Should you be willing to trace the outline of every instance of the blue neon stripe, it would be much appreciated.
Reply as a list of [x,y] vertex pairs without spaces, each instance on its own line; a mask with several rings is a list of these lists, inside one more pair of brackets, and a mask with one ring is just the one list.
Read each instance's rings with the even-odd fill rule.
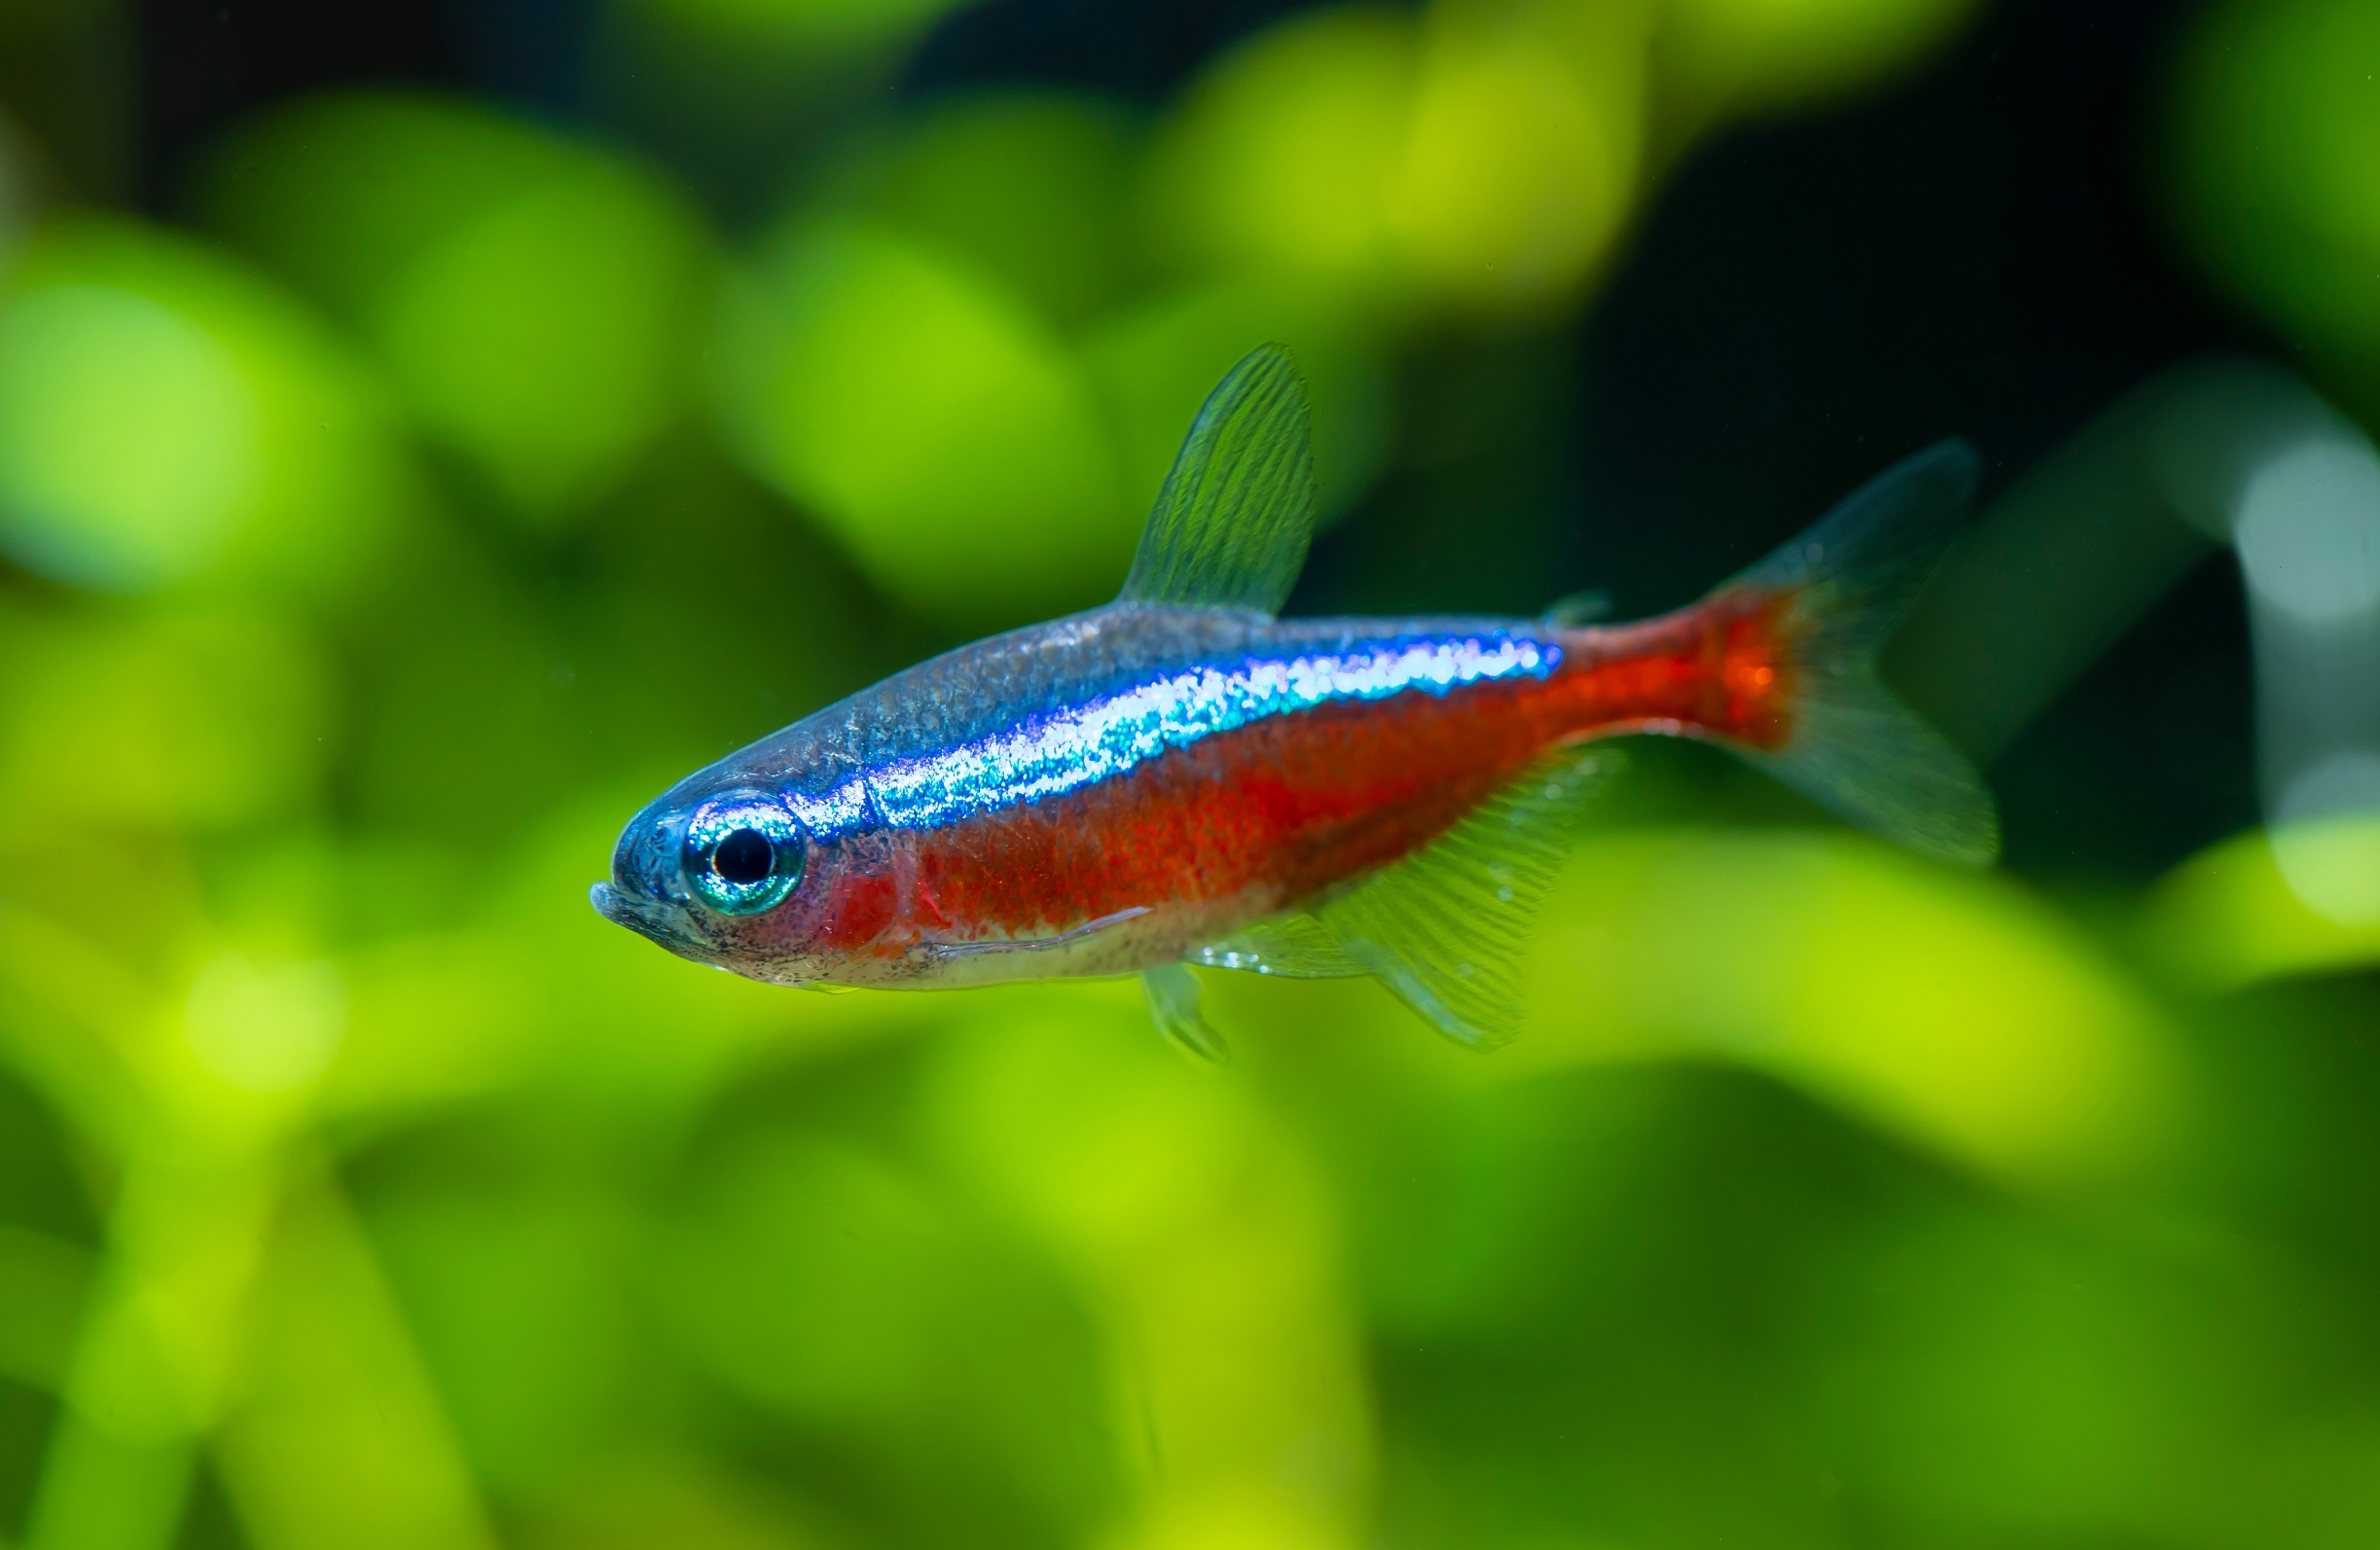
[[1410,690],[1440,696],[1463,685],[1500,679],[1548,677],[1561,663],[1561,648],[1548,640],[1485,632],[1465,635],[1390,638],[1347,649],[1192,667],[943,749],[886,761],[815,796],[787,795],[798,815],[820,839],[877,826],[916,830],[938,828],[1016,805],[1036,802],[1120,775],[1145,760],[1261,719],[1339,702],[1382,700]]

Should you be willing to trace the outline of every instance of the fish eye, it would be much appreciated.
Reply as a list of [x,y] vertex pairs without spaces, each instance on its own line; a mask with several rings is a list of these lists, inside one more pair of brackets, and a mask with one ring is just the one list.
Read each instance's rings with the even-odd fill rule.
[[766,880],[775,870],[775,848],[769,838],[754,829],[743,828],[733,831],[722,840],[712,853],[711,869],[722,879],[733,885],[747,886]]
[[783,901],[800,883],[806,863],[807,842],[799,823],[775,799],[758,794],[715,799],[699,809],[688,826],[683,864],[689,887],[704,904],[718,913],[734,916],[757,915]]

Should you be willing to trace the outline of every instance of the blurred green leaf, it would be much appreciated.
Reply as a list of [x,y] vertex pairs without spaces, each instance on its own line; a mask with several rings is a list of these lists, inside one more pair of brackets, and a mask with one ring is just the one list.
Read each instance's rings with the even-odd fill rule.
[[2180,866],[2159,884],[2143,923],[2148,947],[2182,983],[2209,991],[2231,991],[2261,980],[2288,975],[2334,973],[2380,963],[2380,920],[2368,913],[2325,912],[2321,895],[2311,900],[2288,877],[2276,848],[2287,846],[2306,850],[2310,862],[2339,870],[2350,897],[2368,904],[2376,855],[2380,857],[2380,821],[2351,816],[2306,824],[2293,833],[2249,832],[2211,848]]
[[466,456],[527,520],[561,523],[620,479],[631,460],[680,414],[691,386],[691,342],[711,301],[708,237],[687,203],[646,168],[474,106],[409,97],[348,96],[305,103],[250,130],[221,156],[206,198],[216,228],[341,312],[369,341],[405,401],[434,436]]
[[[516,1164],[522,1139],[498,1136],[491,1145],[466,1124],[409,1138],[377,1172],[397,1174],[364,1199],[363,1215],[476,1475],[499,1492],[523,1496],[565,1483],[580,1461],[622,1430],[635,1336],[631,1309],[628,1250],[633,1226],[605,1176],[549,1179]],[[494,1112],[517,1132],[539,1132],[537,1110],[503,1106]],[[569,1156],[582,1170],[602,1160]],[[427,1165],[400,1171],[427,1151]]]
[[191,239],[119,222],[79,219],[47,228],[18,259],[0,302],[0,550],[31,569],[92,590],[139,593],[216,577],[278,591],[317,592],[349,577],[375,555],[411,492],[379,400],[366,380],[308,317],[260,280]]
[[836,57],[901,42],[946,12],[958,9],[970,0],[638,0],[646,9],[681,27],[709,34],[741,47],[803,56]]
[[608,1459],[566,1491],[557,1492],[550,1507],[530,1523],[523,1541],[538,1550],[641,1550],[656,1544],[701,1545],[707,1550],[811,1550],[844,1542],[816,1530],[769,1484],[736,1477],[698,1454],[643,1453]]
[[1947,41],[1979,8],[1975,0],[1664,0],[1659,61],[1686,118],[1697,120],[1821,102],[1893,76]]
[[1411,109],[1410,137],[1385,190],[1388,222],[1408,266],[1423,284],[1461,310],[1532,311],[1565,304],[1612,242],[1635,203],[1647,87],[1645,54],[1653,8],[1608,0],[1543,0],[1524,7],[1438,0],[1427,26]]
[[306,811],[321,771],[332,689],[318,654],[307,638],[268,615],[177,609],[145,615],[44,617],[0,613],[0,686],[10,712],[0,720],[0,845],[22,846],[63,825],[211,828]]
[[806,207],[818,213],[874,221],[951,253],[997,277],[1062,329],[1074,329],[1119,301],[1136,277],[1131,230],[1116,219],[1136,176],[1140,127],[1120,105],[1091,97],[1041,92],[960,96],[936,104],[920,117],[875,126],[822,171]]
[[2170,177],[2185,231],[2217,274],[2254,305],[2326,350],[2369,354],[2380,343],[2380,95],[2374,95],[2373,70],[2380,59],[2380,12],[2360,0],[2251,0],[2211,7],[2190,35],[2174,105]]
[[63,1380],[91,1274],[91,1254],[87,1248],[44,1234],[0,1223],[0,1307],[8,1311],[0,1324],[0,1377],[54,1390]]
[[1636,199],[1653,7],[1631,0],[1538,0],[1519,5],[1439,0],[1420,14],[1370,5],[1297,15],[1256,35],[1208,67],[1159,138],[1145,199],[1156,250],[1184,268],[1320,285],[1385,319],[1407,325],[1435,314],[1529,314],[1566,305],[1618,234]]
[[966,1311],[951,1294],[978,1282],[955,1225],[922,1190],[881,1163],[844,1148],[788,1138],[749,1141],[713,1160],[699,1190],[655,1256],[667,1326],[717,1379],[815,1422],[851,1424],[921,1412],[935,1401],[960,1331],[950,1326]]
[[258,1550],[295,1550],[327,1544],[469,1550],[494,1545],[472,1481],[413,1342],[353,1217],[335,1191],[319,1182],[300,1192],[276,1228],[265,1265],[252,1388],[219,1443],[223,1466],[248,1536]]
[[1771,835],[1610,835],[1580,846],[1553,898],[1529,970],[1530,1019],[1504,1075],[1570,1062],[1684,1054],[1734,1061],[1773,1073],[1992,1173],[2031,1184],[2089,1182],[2157,1164],[2175,1139],[2185,1078],[2158,1010],[2073,928],[2001,883],[1924,864],[1862,839],[1785,833]]
[[937,1149],[985,1201],[1050,1247],[1089,1294],[1117,1387],[1111,1424],[1139,1486],[1136,1541],[1187,1547],[1283,1542],[1322,1546],[1359,1542],[1374,1445],[1333,1205],[1299,1140],[1241,1089],[1218,1082],[1150,1034],[1135,986],[1039,988],[980,995],[974,1026],[938,1048],[923,1105]]
[[1117,430],[1126,500],[1136,511],[1151,506],[1197,411],[1225,373],[1260,342],[1287,343],[1311,392],[1316,474],[1323,521],[1337,517],[1365,491],[1387,455],[1388,436],[1388,372],[1381,350],[1365,328],[1317,296],[1281,287],[1243,283],[1207,285],[1165,294],[1106,317],[1083,342],[1084,355]]
[[1404,142],[1419,48],[1409,17],[1383,6],[1313,12],[1261,33],[1203,72],[1153,153],[1148,209],[1157,249],[1176,262],[1196,268],[1289,276],[1384,296],[1395,288],[1397,258],[1387,221],[1386,187]]
[[1994,1525],[2012,1535],[2091,1534],[2181,1542],[2294,1542],[2290,1506],[2277,1513],[2256,1486],[2260,1463],[2237,1455],[2285,1446],[2273,1427],[2311,1381],[2309,1338],[2320,1340],[2320,1304],[2241,1244],[2093,1239],[1983,1213],[1947,1213],[1862,1246],[1857,1269],[1830,1298],[1807,1357],[1826,1394],[1821,1402],[1865,1474],[1897,1496],[1899,1510],[1920,1522]]
[[1121,583],[1142,517],[1122,498],[1110,438],[1080,365],[1020,297],[956,258],[869,224],[800,221],[772,238],[732,311],[720,343],[722,405],[729,434],[749,466],[805,505],[885,593],[922,610],[972,620],[1016,619],[1095,601]]

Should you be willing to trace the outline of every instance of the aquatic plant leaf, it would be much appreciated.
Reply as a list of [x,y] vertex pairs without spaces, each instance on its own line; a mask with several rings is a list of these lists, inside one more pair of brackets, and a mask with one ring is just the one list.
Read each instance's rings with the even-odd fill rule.
[[1376,976],[1438,1029],[1466,1046],[1485,1049],[1510,1040],[1522,1015],[1516,973],[1534,917],[1569,850],[1573,819],[1620,763],[1613,749],[1563,749],[1482,806],[1431,846],[1315,912],[1352,963]]
[[1201,408],[1154,505],[1119,601],[1242,609],[1268,614],[1277,613],[1297,579],[1311,540],[1316,498],[1312,465],[1310,418],[1306,389],[1285,347],[1267,343],[1252,351],[1228,373]]

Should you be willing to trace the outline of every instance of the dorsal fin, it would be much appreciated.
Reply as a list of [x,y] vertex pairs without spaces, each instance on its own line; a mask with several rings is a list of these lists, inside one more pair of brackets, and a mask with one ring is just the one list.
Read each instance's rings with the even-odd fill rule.
[[1119,601],[1241,609],[1272,614],[1281,606],[1304,564],[1316,504],[1305,386],[1285,347],[1268,342],[1252,351],[1231,370],[1207,399],[1188,433],[1149,517]]

